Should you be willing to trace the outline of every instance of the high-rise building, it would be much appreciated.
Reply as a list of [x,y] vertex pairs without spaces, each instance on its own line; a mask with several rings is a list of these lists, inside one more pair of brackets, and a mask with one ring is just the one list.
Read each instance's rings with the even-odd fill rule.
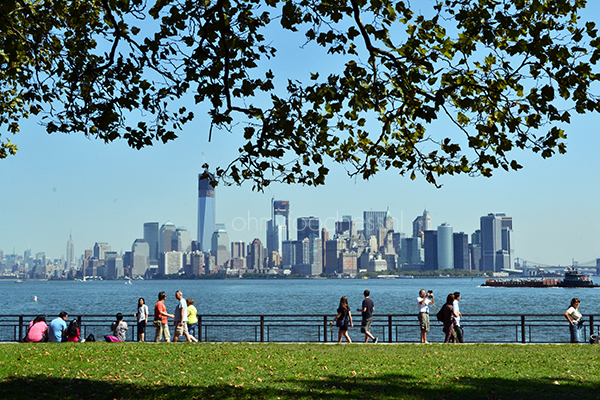
[[[74,244],[71,234],[70,237],[68,241],[67,240],[66,251],[66,258],[65,267],[70,269],[74,267],[75,265]],[[25,262],[28,262],[28,257],[26,257]]]
[[253,269],[253,272],[263,272],[265,265],[265,251],[261,241],[257,238],[255,238],[250,246],[250,249],[247,258],[248,262],[247,263],[248,269]]
[[124,275],[123,260],[121,256],[119,256],[116,252],[112,252],[106,255],[106,272],[105,277],[115,279],[122,278]]
[[212,235],[216,228],[216,211],[215,190],[210,183],[211,179],[215,179],[207,170],[204,173],[199,175],[198,194],[198,240],[201,252],[208,253],[211,249]]
[[431,230],[427,230],[423,232],[424,240],[423,249],[424,247],[424,270],[438,270],[437,241],[437,231]]
[[296,264],[296,241],[287,240],[282,242],[282,258],[281,262],[284,268],[290,268]]
[[319,218],[311,216],[309,217],[303,217],[297,218],[297,240],[300,241],[311,236],[319,237],[320,235]]
[[281,242],[285,240],[290,240],[289,225],[289,221],[290,205],[289,201],[285,200],[276,200],[272,199],[272,220],[274,221],[274,225],[282,225],[277,223],[277,216],[283,216],[285,219],[285,237],[280,237]]
[[186,253],[191,251],[191,242],[192,244],[191,236],[188,230],[184,227],[180,227],[176,229],[173,235],[172,242],[172,250],[181,252]]
[[150,263],[157,266],[159,258],[159,222],[148,222],[144,224],[144,240],[149,244],[150,252]]
[[164,253],[164,265],[163,270],[159,269],[164,275],[168,275],[177,274],[183,267],[183,253],[176,251],[170,251]]
[[438,269],[454,269],[454,254],[453,231],[452,227],[445,223],[437,227],[437,249]]
[[215,264],[218,266],[224,266],[230,258],[229,239],[227,232],[224,224],[217,224],[218,228],[212,235],[211,253],[215,256]]
[[346,251],[346,244],[344,239],[335,239],[326,241],[325,248],[325,257],[326,261],[323,270],[324,273],[329,274],[338,273],[342,273],[341,256],[345,249]]
[[106,243],[100,243],[96,242],[94,246],[93,253],[94,258],[98,259],[99,260],[105,260],[105,252],[111,251],[110,250],[110,246]]
[[486,216],[482,216],[480,220],[481,236],[481,248],[482,258],[481,263],[483,271],[492,271],[497,272],[503,269],[512,269],[513,247],[512,239],[512,217],[507,217],[504,213],[496,214],[491,213]]
[[352,215],[343,215],[342,220],[335,223],[335,234],[338,236],[349,237],[353,237],[357,235],[356,224],[352,219]]
[[246,246],[245,242],[237,241],[239,242],[231,242],[231,257],[232,259],[241,258],[245,258],[246,256]]
[[401,238],[401,247],[400,249],[398,263],[414,267],[416,269],[420,269],[420,268],[424,262],[424,250],[422,247],[422,242],[421,237],[411,237],[407,238]]
[[454,269],[471,270],[470,261],[469,250],[468,235],[463,232],[453,234],[454,248]]
[[160,260],[161,254],[166,252],[173,251],[173,237],[176,230],[176,225],[168,221],[162,225],[159,232],[159,241],[158,254]]
[[203,274],[204,272],[204,255],[202,252],[198,251],[193,251],[191,254],[191,265],[192,275],[198,276]]
[[363,211],[363,231],[365,240],[369,241],[371,236],[376,236],[379,228],[385,228],[388,220],[387,218],[389,215],[389,211]]
[[420,237],[423,239],[425,231],[431,230],[431,219],[430,215],[427,210],[424,210],[423,215],[416,218],[413,222],[413,237]]
[[142,239],[136,239],[132,246],[131,257],[132,261],[131,272],[131,277],[144,276],[146,272],[150,265],[149,262],[149,258],[150,250],[148,242]]
[[277,224],[276,219],[272,219],[267,222],[267,236],[266,240],[267,246],[267,251],[270,253],[274,251],[281,253],[281,246],[285,233],[285,226]]

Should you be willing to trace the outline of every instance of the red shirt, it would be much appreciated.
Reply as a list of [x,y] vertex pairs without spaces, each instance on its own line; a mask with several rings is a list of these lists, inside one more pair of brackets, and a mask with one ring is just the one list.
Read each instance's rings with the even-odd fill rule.
[[[154,314],[156,320],[156,316],[160,316],[162,312],[166,313],[167,310],[165,305],[163,301],[158,301],[155,306]],[[164,324],[168,324],[168,321],[167,316],[162,316],[161,320],[163,325]]]

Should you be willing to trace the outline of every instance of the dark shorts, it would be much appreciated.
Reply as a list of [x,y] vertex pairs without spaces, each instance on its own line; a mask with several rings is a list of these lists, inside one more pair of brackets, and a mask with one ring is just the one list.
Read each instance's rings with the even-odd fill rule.
[[365,333],[370,332],[372,323],[374,318],[372,317],[365,320],[362,320],[361,329],[361,333]]
[[138,334],[145,334],[146,321],[141,321],[137,323]]

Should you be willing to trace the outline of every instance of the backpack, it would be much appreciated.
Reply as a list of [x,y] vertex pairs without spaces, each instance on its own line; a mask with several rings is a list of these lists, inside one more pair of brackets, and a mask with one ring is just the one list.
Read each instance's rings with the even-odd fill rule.
[[443,322],[444,320],[444,318],[443,307],[437,312],[436,317],[438,321]]
[[93,334],[90,333],[86,339],[85,341],[88,342],[95,342],[95,338]]

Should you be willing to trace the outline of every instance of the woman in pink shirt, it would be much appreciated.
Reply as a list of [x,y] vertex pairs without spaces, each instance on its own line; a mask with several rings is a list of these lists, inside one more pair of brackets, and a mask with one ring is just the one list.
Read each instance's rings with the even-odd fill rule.
[[45,335],[47,331],[47,324],[45,318],[46,317],[42,315],[38,315],[34,320],[30,322],[25,339],[28,342],[38,342],[45,341]]

